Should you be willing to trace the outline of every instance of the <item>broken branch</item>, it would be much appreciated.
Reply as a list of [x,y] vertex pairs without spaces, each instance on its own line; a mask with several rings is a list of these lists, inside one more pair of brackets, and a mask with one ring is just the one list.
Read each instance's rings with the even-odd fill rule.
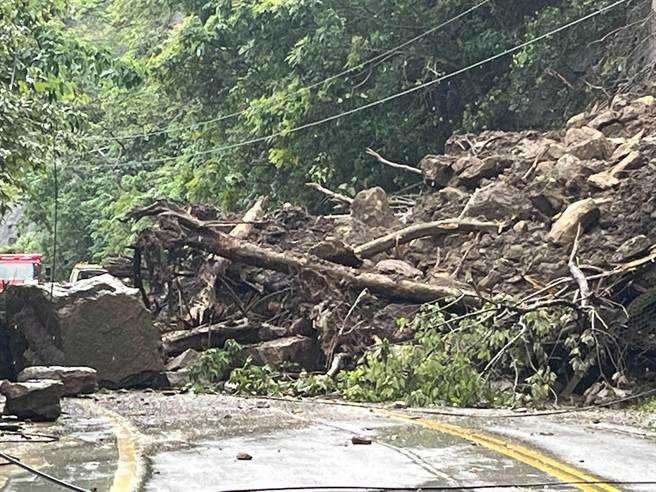
[[327,196],[333,200],[343,205],[350,206],[353,201],[353,199],[349,197],[333,191],[329,190],[317,183],[310,182],[305,185]]
[[380,162],[385,165],[423,176],[423,171],[415,167],[410,166],[402,164],[395,163],[388,160],[384,158],[379,154],[370,148],[366,148],[366,153],[376,158]]
[[401,244],[407,243],[413,240],[425,237],[433,237],[477,231],[484,231],[497,233],[503,225],[495,222],[482,222],[452,219],[444,220],[413,225],[361,245],[355,248],[355,253],[362,258],[370,258],[378,254]]

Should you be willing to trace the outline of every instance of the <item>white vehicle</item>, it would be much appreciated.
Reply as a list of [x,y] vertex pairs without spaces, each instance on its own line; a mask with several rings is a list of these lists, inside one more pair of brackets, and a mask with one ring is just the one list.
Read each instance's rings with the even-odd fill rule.
[[108,273],[101,265],[80,263],[74,266],[70,275],[69,282],[74,283],[86,279],[102,275]]

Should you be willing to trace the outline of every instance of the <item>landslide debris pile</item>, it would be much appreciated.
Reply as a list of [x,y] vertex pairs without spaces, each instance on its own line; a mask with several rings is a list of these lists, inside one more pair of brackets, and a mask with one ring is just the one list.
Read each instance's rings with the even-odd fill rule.
[[[334,373],[340,364],[351,365],[383,338],[395,343],[412,340],[416,325],[397,320],[411,320],[425,303],[439,303],[446,321],[436,326],[446,333],[472,329],[461,322],[472,318],[486,330],[483,339],[493,339],[496,332],[512,330],[492,354],[473,356],[470,361],[494,380],[514,380],[514,386],[547,369],[553,372],[550,390],[566,394],[599,391],[602,379],[618,395],[628,389],[631,377],[649,377],[656,368],[656,239],[656,103],[652,95],[634,99],[617,95],[607,108],[575,116],[561,132],[488,132],[455,136],[448,141],[445,154],[426,156],[416,167],[395,165],[371,151],[382,163],[424,177],[424,192],[412,197],[390,197],[380,188],[364,190],[352,199],[311,184],[344,209],[340,215],[312,216],[302,208],[288,204],[266,213],[266,198],[260,198],[243,217],[222,215],[212,207],[158,202],[132,213],[129,220],[152,219],[154,224],[141,232],[134,244],[133,279],[161,329],[166,353],[171,358],[187,351],[221,347],[229,338],[245,345],[258,364],[294,362],[309,370]],[[536,334],[525,321],[529,314],[558,308],[570,314]],[[518,356],[525,359],[522,372],[512,363]]]

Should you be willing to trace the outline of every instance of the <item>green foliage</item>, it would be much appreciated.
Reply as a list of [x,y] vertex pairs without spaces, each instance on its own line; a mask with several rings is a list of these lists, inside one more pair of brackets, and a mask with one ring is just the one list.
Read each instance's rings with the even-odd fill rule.
[[254,365],[250,357],[245,358],[243,347],[233,340],[227,340],[222,349],[211,349],[203,352],[199,362],[190,369],[189,380],[192,385],[192,390],[197,393],[212,391],[219,388],[224,388],[228,391],[238,394],[273,396],[282,394],[306,396],[324,395],[335,390],[335,386],[333,380],[327,376],[310,374],[303,370],[299,372],[295,378],[284,378],[282,371],[289,369],[296,372],[297,368],[284,365],[278,370],[267,365],[263,366]]
[[493,404],[501,395],[495,395],[491,387],[474,368],[470,359],[464,354],[458,351],[450,351],[440,334],[435,331],[422,331],[416,335],[415,343],[391,347],[387,341],[382,341],[378,349],[366,355],[364,363],[352,371],[345,371],[339,374],[338,390],[346,399],[359,401],[378,402],[404,400],[411,406],[427,406],[441,404],[470,407]]
[[[410,405],[421,406],[440,404],[459,406],[482,406],[506,404],[517,397],[538,404],[551,398],[557,378],[548,349],[572,319],[573,314],[568,310],[542,309],[527,313],[509,322],[499,323],[490,316],[493,306],[485,306],[478,315],[460,318],[446,314],[438,304],[425,305],[411,324],[417,335],[412,343],[393,346],[383,339],[376,350],[367,354],[361,364],[353,370],[340,373],[338,389],[343,396],[351,400],[377,402],[404,400]],[[515,374],[517,395],[511,391],[495,389],[495,380],[509,377],[508,371]],[[581,349],[578,345],[572,351],[570,364],[573,371],[577,368]]]
[[[353,370],[340,371],[335,381],[326,375],[310,374],[293,368],[290,374],[285,367],[255,366],[250,357],[245,360],[241,347],[233,342],[226,343],[226,348],[210,350],[204,354],[200,364],[192,370],[192,381],[198,391],[216,388],[226,378],[225,389],[238,394],[312,396],[338,394],[351,401],[382,402],[402,400],[412,406],[447,405],[469,407],[499,406],[514,403],[539,405],[550,400],[562,387],[562,379],[568,380],[573,373],[584,370],[582,361],[590,351],[603,350],[602,342],[588,333],[566,335],[575,324],[575,313],[568,308],[542,308],[523,313],[512,311],[513,299],[498,298],[475,313],[458,316],[449,313],[439,304],[426,304],[412,320],[399,319],[398,326],[410,325],[415,334],[413,340],[407,343],[392,345],[386,340],[378,340],[373,349],[365,354]],[[515,380],[511,388],[505,381]],[[554,354],[555,347],[559,347],[560,353]]]
[[242,353],[242,347],[232,339],[226,341],[223,349],[211,349],[203,352],[198,363],[191,367],[189,373],[189,381],[192,385],[192,389],[196,392],[202,392],[227,379],[232,368],[236,365],[238,360]]
[[[464,129],[546,127],[558,123],[587,104],[597,86],[612,87],[627,77],[627,55],[641,36],[633,36],[623,53],[607,52],[612,36],[603,43],[594,42],[626,21],[628,9],[621,8],[451,80],[324,125],[292,133],[292,128],[351,110],[472,64],[609,4],[611,0],[543,0],[528,2],[497,0],[361,70],[358,64],[474,6],[471,0],[428,2],[392,0],[197,1],[159,2],[152,0],[74,1],[65,15],[45,15],[64,3],[56,0],[20,1],[0,0],[3,18],[28,29],[10,31],[10,42],[0,44],[0,101],[6,101],[8,111],[0,104],[0,159],[7,151],[4,183],[18,185],[10,177],[24,175],[25,167],[44,166],[55,129],[66,134],[57,140],[60,156],[60,232],[62,276],[76,260],[98,260],[109,253],[122,253],[137,229],[118,220],[132,207],[159,198],[212,203],[226,209],[242,208],[251,197],[266,192],[274,202],[297,201],[314,204],[318,197],[303,186],[309,180],[350,192],[377,184],[393,191],[410,179],[374,162],[363,150],[372,146],[394,161],[413,163],[428,153],[439,153],[452,132]],[[27,219],[39,225],[41,251],[52,243],[53,177],[33,176]],[[7,92],[17,46],[21,46],[16,81]],[[35,56],[35,47],[42,38],[52,47]],[[277,137],[243,146],[239,143],[271,134]],[[85,46],[97,46],[97,51],[84,58]],[[357,68],[345,76],[330,78],[349,68]],[[79,140],[80,132],[99,140]],[[137,135],[130,139],[114,138],[124,134]]]
[[308,397],[324,395],[334,393],[337,389],[335,382],[332,378],[324,374],[310,374],[304,371],[302,371],[297,379],[292,382],[290,390],[295,395]]
[[3,210],[8,199],[14,198],[12,191],[22,190],[25,186],[25,179],[30,171],[43,168],[56,153],[66,151],[68,134],[72,128],[79,126],[80,114],[75,110],[74,99],[80,96],[77,81],[82,77],[88,77],[103,67],[107,60],[102,54],[79,42],[67,34],[63,21],[66,3],[58,0],[0,0],[0,198]]
[[639,405],[638,409],[641,411],[652,413],[656,413],[656,397],[652,397]]
[[226,385],[226,389],[237,394],[260,395],[280,395],[283,387],[279,381],[280,374],[268,365],[262,366],[253,365],[250,358],[246,362],[243,367],[237,368],[232,371]]

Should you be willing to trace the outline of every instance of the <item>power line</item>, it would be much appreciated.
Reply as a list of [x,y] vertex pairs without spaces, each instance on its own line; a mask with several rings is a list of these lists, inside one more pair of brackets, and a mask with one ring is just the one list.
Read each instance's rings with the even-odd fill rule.
[[[293,92],[293,95],[305,90],[310,90],[361,69],[370,64],[392,55],[399,50],[424,38],[475,11],[491,1],[492,0],[483,0],[474,6],[414,37],[382,53],[364,61],[359,64],[313,84],[300,88]],[[225,120],[245,114],[248,111],[245,109],[240,111],[221,116],[216,118],[200,121],[190,125],[175,128],[173,130],[161,128],[147,133],[136,133],[121,135],[113,137],[103,137],[99,136],[81,137],[82,141],[123,140],[140,138],[183,130],[191,128],[195,128],[201,125]],[[288,94],[282,99],[287,99],[290,95]]]
[[[372,102],[316,121],[285,130],[278,131],[266,136],[253,138],[240,142],[193,153],[185,157],[191,157],[202,156],[266,141],[280,136],[284,136],[327,123],[383,104],[401,97],[418,91],[452,78],[456,76],[516,52],[522,49],[604,13],[631,0],[618,0],[612,4],[584,16],[523,43],[443,76],[403,91]],[[182,155],[149,160],[133,162],[132,164],[151,164],[172,161],[183,156]]]
[[89,492],[88,490],[72,484],[63,481],[57,478],[45,473],[38,470],[27,465],[7,454],[0,452],[0,457],[10,463],[24,469],[29,472],[35,475],[45,479],[62,487],[71,490],[78,492]]

